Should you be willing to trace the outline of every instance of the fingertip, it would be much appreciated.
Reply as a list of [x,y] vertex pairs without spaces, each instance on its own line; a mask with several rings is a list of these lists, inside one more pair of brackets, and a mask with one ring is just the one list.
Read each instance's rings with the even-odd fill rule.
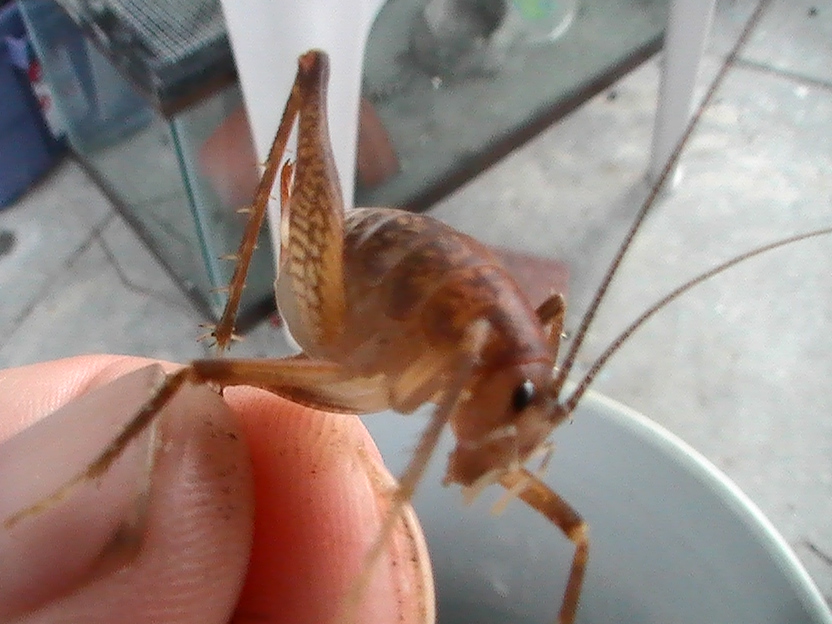
[[[109,470],[88,487],[73,489],[63,504],[33,518],[35,527],[49,522],[62,529],[65,537],[92,545],[78,554],[78,581],[59,594],[29,609],[26,622],[78,621],[91,622],[127,621],[136,622],[227,622],[236,603],[247,567],[253,523],[253,501],[251,467],[237,418],[217,394],[205,386],[184,388],[158,416],[156,436],[142,442],[144,448],[126,455],[155,456],[151,477],[141,470],[132,478],[116,480],[124,485],[115,492],[106,484],[125,471]],[[95,408],[75,410],[80,418],[74,433],[78,435],[94,412],[108,413],[115,405],[128,416],[136,412],[134,402],[125,391],[113,394],[116,383],[85,395],[87,407],[99,397]],[[95,521],[113,496],[135,497],[124,518],[105,525]],[[97,506],[73,504],[73,498],[88,496],[90,490],[104,496]],[[53,555],[64,554],[70,544],[55,540],[44,549],[52,548]],[[118,529],[96,535],[102,526]],[[51,416],[37,426],[49,428]],[[16,530],[26,532],[25,519]],[[67,535],[69,525],[79,534]],[[134,492],[131,483],[140,485]]]
[[[368,549],[378,532],[395,481],[386,470],[376,447],[363,424],[356,416],[321,413],[254,389],[231,389],[226,394],[231,406],[241,414],[254,466],[256,507],[254,538],[249,570],[234,622],[253,620],[324,624],[336,621],[348,591],[361,572]],[[423,536],[410,507],[395,533],[388,549],[373,571],[358,622],[432,622],[432,584]]]

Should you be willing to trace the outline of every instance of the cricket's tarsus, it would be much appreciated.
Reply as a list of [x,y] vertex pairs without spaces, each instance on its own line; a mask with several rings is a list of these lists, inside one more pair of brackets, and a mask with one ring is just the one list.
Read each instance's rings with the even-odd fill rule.
[[[185,382],[256,386],[313,408],[344,413],[367,413],[389,408],[408,414],[427,401],[437,406],[404,473],[360,574],[345,598],[340,623],[353,622],[374,566],[413,495],[444,428],[449,425],[456,439],[443,483],[461,485],[465,494],[475,496],[487,485],[498,484],[549,519],[574,545],[575,551],[558,618],[562,624],[574,623],[588,559],[589,526],[573,508],[523,464],[549,447],[549,433],[568,418],[601,367],[635,330],[660,309],[693,286],[753,256],[802,239],[832,233],[832,227],[779,241],[740,255],[677,288],[648,309],[594,362],[569,398],[560,395],[589,326],[621,260],[675,163],[699,116],[725,75],[725,68],[718,75],[641,210],[596,293],[561,365],[557,366],[565,309],[563,297],[555,293],[534,310],[504,268],[484,245],[427,216],[381,208],[344,210],[328,136],[326,109],[328,62],[325,53],[314,50],[300,56],[297,75],[251,208],[231,280],[227,305],[217,327],[208,327],[221,353],[235,338],[234,323],[247,272],[278,172],[281,198],[280,267],[275,289],[285,321],[304,353],[279,360],[198,360],[174,373],[92,465],[71,483],[89,480],[104,471]],[[5,520],[6,529],[48,507],[67,492],[72,485]],[[281,164],[296,120],[299,130],[295,163]],[[728,59],[730,66],[763,9],[760,4]],[[433,609],[422,609],[417,622],[433,622]]]

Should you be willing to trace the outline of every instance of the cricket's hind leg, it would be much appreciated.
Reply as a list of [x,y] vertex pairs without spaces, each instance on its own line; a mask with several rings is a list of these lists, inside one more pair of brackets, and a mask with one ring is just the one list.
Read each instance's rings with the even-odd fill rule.
[[[147,430],[154,418],[144,419],[140,427],[130,427],[136,420],[138,407],[146,404],[148,398],[157,395],[167,382],[167,377],[159,365],[152,365],[127,374],[68,403],[61,408],[4,443],[0,467],[4,494],[0,512],[4,529],[10,529],[26,518],[39,515],[63,500],[74,488],[103,474],[112,463],[123,454],[128,445],[143,433],[153,434]],[[61,471],[43,471],[33,483],[32,475],[19,475],[19,466],[31,466],[31,450],[34,439],[56,441],[37,453],[46,464],[62,465]],[[79,418],[95,421],[94,434],[78,441],[77,424]],[[99,453],[93,463],[88,464],[90,453],[106,446],[109,452],[117,439],[122,439],[115,452]],[[131,457],[128,461],[146,464],[138,470],[149,472],[153,456]],[[68,481],[60,481],[72,466],[77,466],[78,474]],[[26,492],[17,492],[19,482],[28,484]],[[131,431],[125,436],[125,428]],[[151,445],[139,445],[146,449]]]
[[[219,580],[193,589],[205,595],[201,605],[232,605],[235,580],[243,577],[248,556],[253,514],[252,474],[238,419],[221,398],[207,386],[183,387],[143,431],[138,433],[97,479],[78,478],[167,380],[162,366],[131,358],[96,356],[37,365],[44,386],[29,408],[22,399],[9,415],[19,414],[27,426],[0,446],[0,614],[0,622],[37,612],[44,622],[63,616],[69,621],[83,621],[90,605],[126,594],[128,604],[119,599],[122,609],[152,612],[157,606],[135,595],[136,604],[128,603],[133,582],[173,601],[182,596],[177,581],[182,569],[194,570],[197,577]],[[11,378],[31,377],[34,366],[8,371]],[[54,400],[65,403],[50,414],[44,406]],[[222,563],[223,579],[211,574]],[[60,389],[76,395],[75,399],[63,394]]]
[[[108,386],[81,397],[4,444],[4,451],[0,468],[8,488],[14,487],[13,468],[16,464],[25,465],[25,458],[17,456],[31,446],[25,438],[38,434],[37,427],[60,426],[65,414],[73,414],[86,411],[95,416],[105,409],[113,413],[100,418],[121,424],[103,426],[102,437],[97,442],[103,449],[89,464],[78,466],[79,473],[68,481],[56,482],[47,475],[39,481],[39,488],[13,500],[33,502],[7,510],[0,506],[4,529],[10,529],[26,518],[39,515],[64,499],[79,485],[93,481],[105,474],[135,440],[148,431],[161,412],[187,384],[197,385],[213,382],[222,386],[247,384],[252,373],[248,368],[236,366],[232,360],[206,360],[182,368],[166,376],[159,365],[152,365],[118,379]],[[304,381],[311,386],[335,377],[337,372],[331,366],[295,359],[262,361],[262,368],[266,369],[277,387],[283,378],[286,388],[303,386]],[[148,472],[153,461],[151,455],[145,459]],[[112,396],[107,401],[101,398],[102,392]],[[125,414],[123,410],[135,410],[133,414]],[[67,430],[65,436],[71,436],[72,432]],[[12,500],[10,495],[2,500]]]

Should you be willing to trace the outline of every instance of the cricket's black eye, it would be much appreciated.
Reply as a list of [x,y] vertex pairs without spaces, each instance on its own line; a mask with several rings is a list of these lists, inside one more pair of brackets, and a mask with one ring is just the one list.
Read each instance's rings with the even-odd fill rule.
[[520,412],[526,408],[534,399],[536,392],[536,388],[532,381],[528,380],[524,380],[514,391],[512,397],[512,407],[515,412]]

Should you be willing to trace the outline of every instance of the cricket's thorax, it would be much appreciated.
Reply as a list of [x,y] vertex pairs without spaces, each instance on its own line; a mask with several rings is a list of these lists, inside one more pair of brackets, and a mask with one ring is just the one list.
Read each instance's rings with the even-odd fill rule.
[[346,294],[346,324],[353,333],[342,338],[350,343],[363,342],[377,332],[362,321],[370,309],[376,318],[380,312],[391,331],[389,339],[402,343],[415,331],[425,340],[425,348],[441,350],[456,349],[473,323],[484,319],[492,330],[484,358],[493,366],[514,362],[535,360],[549,355],[546,339],[533,311],[496,256],[487,247],[432,218],[391,209],[358,209],[346,213],[344,246]]
[[[553,365],[550,346],[535,313],[497,258],[487,247],[429,217],[395,210],[357,209],[346,214],[344,247],[346,294],[345,330],[340,348],[353,355],[347,366],[368,377],[383,371],[391,390],[391,406],[407,413],[427,400],[441,398],[436,394],[446,387],[453,367],[459,365],[460,344],[469,336],[475,323],[484,329],[484,342],[478,352],[470,382],[450,421],[459,444],[449,478],[462,482],[474,481],[486,467],[520,461],[543,442],[551,427],[552,397],[548,396]],[[364,321],[370,315],[382,321],[371,327]]]

